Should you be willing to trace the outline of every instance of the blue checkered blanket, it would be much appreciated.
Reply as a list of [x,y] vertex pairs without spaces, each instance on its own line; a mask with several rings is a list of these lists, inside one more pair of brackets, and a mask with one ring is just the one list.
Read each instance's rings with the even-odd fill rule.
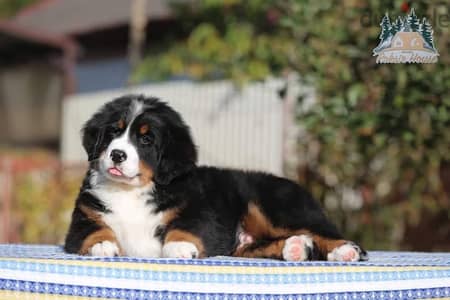
[[69,299],[74,298],[153,299],[248,299],[284,300],[291,299],[409,299],[450,298],[450,253],[375,252],[370,252],[370,260],[366,262],[343,263],[337,262],[288,262],[259,259],[247,259],[224,257],[219,257],[204,259],[145,259],[126,257],[105,258],[80,256],[65,254],[61,247],[42,245],[0,245],[0,299]]

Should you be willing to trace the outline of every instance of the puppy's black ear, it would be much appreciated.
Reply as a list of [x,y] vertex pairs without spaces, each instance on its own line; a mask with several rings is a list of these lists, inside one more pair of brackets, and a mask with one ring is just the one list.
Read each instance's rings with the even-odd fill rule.
[[85,150],[88,155],[88,161],[92,161],[98,158],[102,150],[101,147],[103,143],[105,129],[104,126],[100,126],[95,122],[94,118],[87,122],[84,126],[82,130],[82,143]]
[[111,125],[120,120],[128,112],[131,102],[140,97],[133,95],[125,95],[106,103],[86,122],[82,130],[82,143],[84,148],[88,155],[88,160],[91,161],[98,159],[102,151],[106,149],[107,145],[110,141],[111,137],[108,133],[107,129],[111,127]]
[[155,174],[155,180],[158,184],[167,185],[175,178],[192,170],[195,166],[197,158],[197,153],[196,148],[192,140],[188,127],[184,125],[172,128],[167,132],[162,142],[160,149],[160,155]]

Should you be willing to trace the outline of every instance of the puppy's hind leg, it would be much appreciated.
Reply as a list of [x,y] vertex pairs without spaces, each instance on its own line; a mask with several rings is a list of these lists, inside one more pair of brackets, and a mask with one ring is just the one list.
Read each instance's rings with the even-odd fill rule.
[[322,258],[331,261],[361,261],[368,260],[367,252],[355,243],[354,242],[342,239],[333,239],[324,237],[316,234],[312,234],[313,241],[317,247],[320,254]]
[[347,242],[340,246],[335,248],[327,254],[327,261],[363,261],[368,260],[368,256],[366,251],[356,244],[350,241],[345,241]]
[[274,240],[258,240],[252,243],[241,245],[238,247],[232,255],[236,257],[261,258],[269,258],[290,261],[302,261],[311,260],[313,257],[314,246],[311,237],[304,235],[297,235],[286,238],[281,238]]

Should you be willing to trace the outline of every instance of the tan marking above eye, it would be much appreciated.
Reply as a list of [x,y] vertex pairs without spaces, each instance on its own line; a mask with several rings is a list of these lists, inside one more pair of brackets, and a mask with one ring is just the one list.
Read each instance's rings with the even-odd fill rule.
[[145,124],[141,126],[139,130],[140,134],[143,135],[147,133],[148,133],[149,129],[149,125]]
[[118,122],[118,126],[120,129],[124,129],[125,127],[125,121],[122,119],[121,118]]

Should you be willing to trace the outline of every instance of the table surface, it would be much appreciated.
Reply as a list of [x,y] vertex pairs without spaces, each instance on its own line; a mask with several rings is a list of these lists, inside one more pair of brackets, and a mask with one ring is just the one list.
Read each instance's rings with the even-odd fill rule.
[[290,262],[262,259],[251,259],[224,257],[216,257],[204,259],[153,259],[125,257],[104,258],[73,255],[64,253],[61,247],[50,245],[0,245],[0,299],[37,299],[41,297],[47,299],[66,299],[70,296],[98,298],[175,299],[336,299],[407,299],[446,298],[450,297],[450,253],[389,252],[377,251],[369,251],[369,262],[328,262],[324,261],[302,262]]

